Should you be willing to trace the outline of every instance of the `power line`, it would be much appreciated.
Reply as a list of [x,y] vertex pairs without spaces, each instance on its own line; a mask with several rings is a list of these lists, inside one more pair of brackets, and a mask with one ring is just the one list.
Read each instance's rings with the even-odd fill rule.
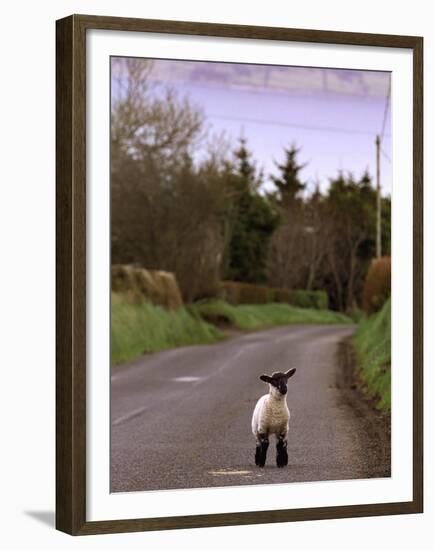
[[390,157],[385,151],[382,147],[381,149],[381,152],[388,162],[391,163],[392,161]]
[[311,131],[317,131],[337,133],[342,133],[362,135],[367,135],[372,136],[377,134],[373,131],[355,130],[338,127],[328,126],[317,126],[307,125],[285,122],[268,120],[245,117],[233,117],[218,115],[208,114],[208,117],[216,119],[237,121],[257,124],[277,126],[288,127]]

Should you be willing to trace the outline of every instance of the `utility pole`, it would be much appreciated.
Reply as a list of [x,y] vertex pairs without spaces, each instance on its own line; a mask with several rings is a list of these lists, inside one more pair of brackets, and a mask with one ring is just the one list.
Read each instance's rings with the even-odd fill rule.
[[381,195],[380,172],[380,161],[381,139],[377,134],[375,144],[376,142],[376,190],[377,194],[376,199],[376,211],[376,257],[381,257]]

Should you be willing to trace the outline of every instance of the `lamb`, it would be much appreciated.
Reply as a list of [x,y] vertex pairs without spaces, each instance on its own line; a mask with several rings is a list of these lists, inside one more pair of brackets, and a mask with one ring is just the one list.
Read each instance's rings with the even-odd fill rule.
[[256,439],[256,443],[255,464],[260,467],[264,467],[265,465],[270,434],[275,434],[277,440],[276,451],[277,451],[276,460],[277,467],[281,468],[288,465],[287,441],[290,413],[286,402],[287,386],[288,379],[295,374],[297,369],[293,368],[284,373],[280,372],[274,372],[271,377],[264,374],[260,376],[261,380],[269,384],[269,393],[261,397],[258,401],[255,407],[252,418],[252,432]]

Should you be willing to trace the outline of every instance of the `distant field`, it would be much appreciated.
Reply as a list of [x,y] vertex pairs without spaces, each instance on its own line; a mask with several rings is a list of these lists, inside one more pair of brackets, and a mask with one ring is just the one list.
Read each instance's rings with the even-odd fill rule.
[[368,397],[378,400],[377,407],[382,410],[390,410],[391,406],[391,304],[390,298],[379,312],[362,320],[354,337],[354,341],[360,377],[363,385],[363,390]]
[[289,324],[341,324],[352,323],[351,319],[341,314],[325,310],[314,310],[297,308],[282,304],[275,304],[232,306],[222,301],[210,302],[191,305],[174,310],[169,310],[146,303],[132,303],[119,294],[112,293],[111,346],[112,364],[118,364],[147,353],[155,352],[182,346],[213,343],[223,338],[223,334],[219,328],[233,327],[242,330],[252,330]]

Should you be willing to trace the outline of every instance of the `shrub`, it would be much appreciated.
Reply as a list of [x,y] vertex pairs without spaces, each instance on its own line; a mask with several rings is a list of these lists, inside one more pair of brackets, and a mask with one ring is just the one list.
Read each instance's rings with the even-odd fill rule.
[[111,269],[111,280],[112,292],[121,293],[130,301],[135,303],[145,301],[154,305],[165,307],[167,309],[179,309],[183,304],[181,294],[175,276],[171,273],[160,271],[152,271],[129,265],[113,265]]
[[391,257],[380,257],[372,260],[364,283],[362,303],[364,311],[369,314],[375,313],[381,309],[391,294]]
[[297,307],[304,308],[316,309],[321,310],[328,309],[328,295],[326,291],[317,291],[295,290],[292,304]]

